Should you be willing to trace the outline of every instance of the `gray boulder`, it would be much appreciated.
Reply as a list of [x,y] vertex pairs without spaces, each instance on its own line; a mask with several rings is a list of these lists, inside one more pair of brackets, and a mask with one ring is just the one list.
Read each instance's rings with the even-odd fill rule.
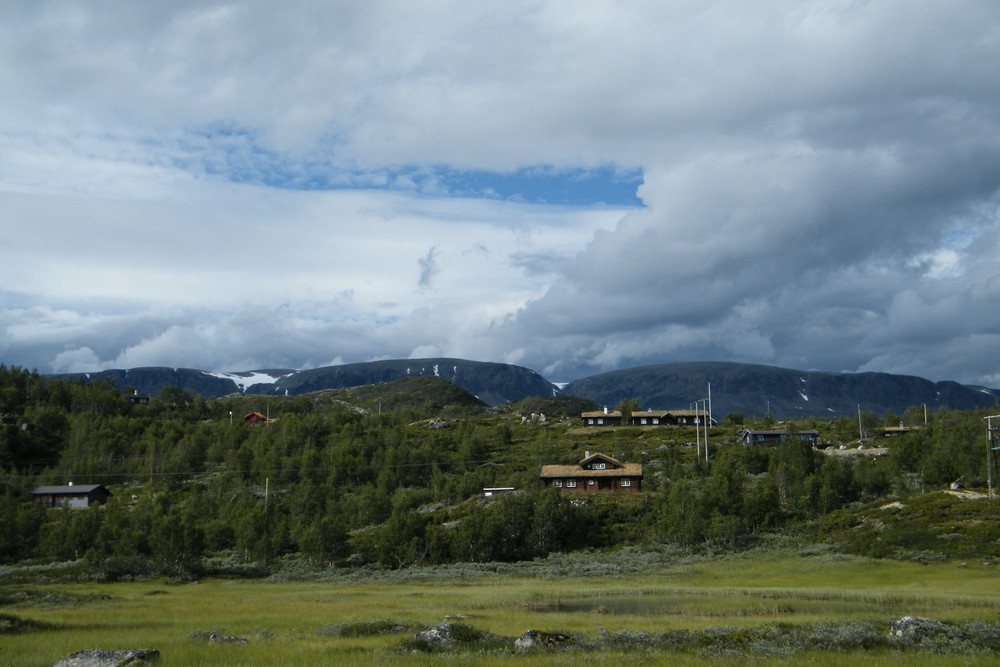
[[437,625],[433,625],[415,634],[415,640],[433,648],[447,648],[455,644],[455,639],[452,632],[453,625],[450,622]]
[[57,661],[53,667],[120,667],[126,665],[140,665],[156,660],[159,656],[159,651],[154,649],[111,650],[94,649],[75,652]]
[[571,641],[571,637],[567,635],[556,633],[551,633],[530,629],[515,640],[514,644],[517,649],[522,650],[526,650],[538,647],[549,648],[561,646],[566,644]]
[[947,625],[934,619],[912,616],[906,616],[897,620],[891,625],[890,635],[913,642],[919,642],[926,638],[948,633],[949,629]]

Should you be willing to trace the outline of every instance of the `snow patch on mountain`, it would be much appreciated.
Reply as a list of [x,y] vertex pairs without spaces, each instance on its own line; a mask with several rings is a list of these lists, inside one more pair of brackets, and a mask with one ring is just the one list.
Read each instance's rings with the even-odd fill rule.
[[292,373],[276,376],[257,371],[252,372],[234,373],[210,372],[205,372],[205,374],[217,378],[230,380],[235,383],[241,392],[245,392],[248,387],[258,384],[273,384],[282,378],[287,377]]

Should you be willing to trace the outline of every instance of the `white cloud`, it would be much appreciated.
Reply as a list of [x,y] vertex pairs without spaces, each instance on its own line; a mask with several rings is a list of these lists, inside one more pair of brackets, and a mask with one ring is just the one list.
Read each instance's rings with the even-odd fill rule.
[[[293,11],[265,2],[94,3],[70,0],[59,3],[15,3],[0,10],[0,215],[4,242],[0,249],[0,351],[5,361],[47,370],[148,363],[239,370],[246,367],[310,365],[427,353],[516,361],[563,377],[639,363],[714,358],[836,370],[904,370],[937,379],[990,378],[1000,372],[984,353],[998,329],[1000,160],[1000,6],[986,0],[944,5],[840,0],[682,3],[543,0],[487,5],[450,0],[428,6],[389,0],[350,4],[304,0]],[[547,173],[609,166],[643,169],[642,209],[550,207],[457,197],[441,174],[489,170]]]

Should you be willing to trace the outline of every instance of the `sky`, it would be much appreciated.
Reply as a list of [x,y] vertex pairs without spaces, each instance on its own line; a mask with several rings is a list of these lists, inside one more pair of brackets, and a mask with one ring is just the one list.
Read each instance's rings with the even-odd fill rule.
[[524,365],[557,382],[622,368],[679,361],[732,361],[820,371],[897,373],[999,387],[1000,372],[1000,2],[983,1],[837,0],[528,0],[232,1],[42,0],[0,3],[0,362],[48,373],[159,366],[235,371],[444,356]]

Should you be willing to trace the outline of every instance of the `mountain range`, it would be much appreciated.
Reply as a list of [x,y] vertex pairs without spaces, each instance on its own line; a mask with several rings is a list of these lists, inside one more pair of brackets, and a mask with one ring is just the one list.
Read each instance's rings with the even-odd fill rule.
[[410,377],[439,376],[465,389],[491,406],[535,396],[566,395],[589,399],[612,408],[624,399],[637,399],[643,409],[678,409],[691,407],[694,401],[711,398],[713,414],[717,417],[736,411],[749,416],[771,414],[778,418],[842,416],[865,412],[902,414],[908,407],[923,406],[932,411],[945,407],[960,410],[995,407],[1000,396],[999,390],[947,381],[936,382],[913,376],[878,373],[843,373],[793,370],[760,365],[719,362],[683,362],[638,367],[595,375],[570,382],[560,388],[531,369],[515,365],[448,358],[370,361],[305,370],[271,369],[225,373],[158,367],[106,370],[101,372],[53,375],[48,377],[112,382],[118,388],[152,395],[171,385],[211,398],[237,393],[264,395],[299,395],[315,391],[383,383]]

